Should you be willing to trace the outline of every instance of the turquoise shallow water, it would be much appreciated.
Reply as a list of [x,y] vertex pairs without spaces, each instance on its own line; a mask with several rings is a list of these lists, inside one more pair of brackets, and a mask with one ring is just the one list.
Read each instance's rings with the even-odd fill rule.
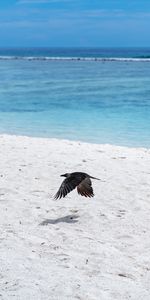
[[[0,133],[20,134],[23,135],[61,138],[99,143],[105,143],[130,146],[150,147],[150,62],[141,60],[137,61],[112,61],[68,60],[62,59],[58,60],[30,59],[27,60],[10,58],[7,60],[1,58],[0,63]],[[0,56],[6,54],[0,52]]]

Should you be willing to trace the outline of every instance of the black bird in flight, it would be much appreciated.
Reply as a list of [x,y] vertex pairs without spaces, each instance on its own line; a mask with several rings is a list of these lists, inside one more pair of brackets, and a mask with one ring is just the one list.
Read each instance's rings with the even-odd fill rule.
[[62,183],[59,189],[54,198],[57,199],[64,197],[74,189],[77,187],[77,189],[78,193],[82,196],[88,197],[92,197],[94,196],[91,179],[93,179],[100,180],[100,179],[93,177],[85,173],[81,172],[75,172],[71,173],[67,173],[59,176],[66,177]]

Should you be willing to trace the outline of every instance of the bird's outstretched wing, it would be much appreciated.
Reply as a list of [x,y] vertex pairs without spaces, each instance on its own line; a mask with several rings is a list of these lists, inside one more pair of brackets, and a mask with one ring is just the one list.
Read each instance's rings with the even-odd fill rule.
[[93,197],[94,195],[92,186],[92,182],[91,182],[90,178],[86,177],[77,187],[77,189],[78,193],[82,196],[89,197]]
[[56,198],[56,200],[66,196],[69,193],[79,185],[82,179],[81,178],[73,177],[69,177],[65,179],[62,183],[58,191],[54,197],[55,200]]

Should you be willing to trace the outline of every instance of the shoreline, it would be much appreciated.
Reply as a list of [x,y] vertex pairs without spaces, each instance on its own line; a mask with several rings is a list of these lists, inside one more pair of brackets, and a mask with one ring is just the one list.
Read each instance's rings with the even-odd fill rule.
[[56,141],[70,143],[81,144],[85,145],[89,145],[105,147],[113,147],[125,149],[143,150],[149,151],[150,149],[150,147],[138,146],[136,147],[116,144],[102,143],[88,142],[80,140],[76,140],[60,138],[48,137],[32,136],[16,134],[4,133],[0,133],[0,138],[6,137],[18,138],[32,139],[52,141]]

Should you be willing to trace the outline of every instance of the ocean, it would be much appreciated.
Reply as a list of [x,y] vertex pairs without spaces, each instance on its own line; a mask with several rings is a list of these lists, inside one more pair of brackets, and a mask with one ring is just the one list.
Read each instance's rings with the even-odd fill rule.
[[150,147],[150,48],[113,48],[89,49],[61,48],[57,49],[53,48],[0,48],[0,134],[10,134],[67,139],[95,143],[120,145],[132,147]]

